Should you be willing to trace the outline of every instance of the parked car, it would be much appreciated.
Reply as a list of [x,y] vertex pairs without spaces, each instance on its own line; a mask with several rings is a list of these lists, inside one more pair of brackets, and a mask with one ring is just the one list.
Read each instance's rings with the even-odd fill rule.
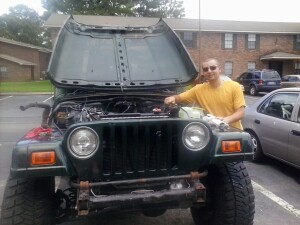
[[291,165],[297,168],[300,168],[300,95],[300,88],[282,88],[284,89],[279,89],[267,94],[255,102],[253,105],[246,107],[244,120],[242,120],[244,128],[244,130],[250,133],[255,146],[254,161],[261,161],[264,156],[269,156]]
[[282,77],[281,84],[281,88],[290,87],[300,87],[300,75],[286,75]]
[[266,69],[262,70],[250,70],[241,74],[236,80],[238,82],[243,85],[246,92],[249,92],[250,95],[257,95],[258,92],[269,92],[277,89],[280,88],[281,78],[278,72],[274,70],[271,70]]
[[[228,80],[233,80],[231,78],[225,75],[221,75],[221,80],[225,81]],[[244,92],[244,87],[241,83],[240,86],[241,88]]]
[[[207,115],[205,120],[202,109],[177,105],[173,106],[165,106],[164,99],[168,96],[176,94],[195,79],[197,71],[186,49],[174,31],[161,19],[158,23],[148,27],[130,27],[106,25],[99,26],[80,24],[70,17],[65,23],[60,31],[52,54],[47,72],[49,78],[56,89],[52,104],[34,103],[20,107],[23,111],[34,107],[44,108],[41,126],[27,133],[15,146],[13,150],[10,174],[6,184],[1,211],[0,225],[28,224],[33,225],[51,225],[97,215],[127,213],[131,211],[141,212],[148,216],[158,216],[172,208],[189,208],[196,225],[211,224],[229,224],[252,225],[254,220],[255,206],[255,199],[250,177],[243,162],[253,158],[253,147],[250,135],[246,132],[229,127],[217,118]],[[61,177],[68,181],[64,185],[54,184]]]

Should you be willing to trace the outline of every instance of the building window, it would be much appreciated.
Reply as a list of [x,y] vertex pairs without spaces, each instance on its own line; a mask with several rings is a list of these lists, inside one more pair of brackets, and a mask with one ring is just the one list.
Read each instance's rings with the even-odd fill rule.
[[248,42],[247,46],[248,44],[248,49],[256,49],[256,35],[254,34],[248,34],[248,40],[247,44]]
[[295,35],[294,38],[294,50],[300,50],[300,35]]
[[197,33],[195,32],[183,32],[179,34],[181,35],[180,36],[182,41],[187,48],[197,48]]
[[255,66],[255,62],[248,62],[248,70],[254,70],[256,65]]
[[232,49],[236,47],[236,35],[231,33],[225,33],[224,35],[223,33],[222,40],[222,48],[225,49]]
[[0,74],[1,80],[3,78],[7,78],[8,77],[7,68],[6,66],[0,66]]
[[246,34],[245,37],[245,48],[248,49],[259,49],[260,35],[258,34]]
[[231,62],[225,62],[224,71],[225,75],[231,77],[233,73],[233,63]]
[[233,47],[233,34],[225,34],[225,43],[224,47],[227,48],[228,48],[232,49]]
[[[300,62],[296,61],[298,62],[295,62],[295,68],[294,73],[296,74],[300,74]],[[300,111],[299,112],[300,114]]]

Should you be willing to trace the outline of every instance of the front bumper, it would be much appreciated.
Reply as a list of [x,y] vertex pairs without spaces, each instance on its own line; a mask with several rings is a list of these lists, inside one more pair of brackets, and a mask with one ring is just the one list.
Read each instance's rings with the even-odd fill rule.
[[281,88],[281,86],[279,85],[268,86],[266,85],[257,85],[257,91],[262,92],[270,92],[277,89]]
[[[171,208],[187,208],[196,203],[203,203],[206,199],[206,190],[204,186],[200,181],[200,179],[206,176],[207,172],[200,173],[196,172],[192,172],[191,174],[176,176],[133,180],[123,181],[107,182],[91,183],[82,181],[79,183],[71,183],[71,186],[78,189],[78,198],[77,207],[78,215],[83,216],[88,215],[95,210],[101,213],[101,209],[106,212],[108,208],[112,211],[122,208],[139,210],[154,209],[158,209],[156,208],[162,205],[164,209]],[[126,184],[131,187],[143,184],[149,188],[143,189],[140,188],[133,191],[111,195],[95,195],[92,188],[99,188],[111,185],[117,186]],[[169,188],[167,188],[160,190],[151,190],[151,184],[158,182],[170,182]],[[182,180],[186,181],[188,185],[180,185]]]

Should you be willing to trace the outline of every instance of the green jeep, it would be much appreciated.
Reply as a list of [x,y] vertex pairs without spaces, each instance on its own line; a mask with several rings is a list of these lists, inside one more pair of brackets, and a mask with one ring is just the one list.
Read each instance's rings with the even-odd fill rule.
[[60,31],[49,64],[47,75],[55,87],[55,94],[53,104],[37,103],[21,106],[21,111],[33,107],[43,108],[42,122],[41,126],[30,131],[16,144],[13,150],[10,174],[6,185],[1,212],[1,225],[29,224],[34,225],[52,225],[84,218],[124,212],[139,211],[148,216],[160,216],[168,209],[189,208],[195,224],[249,225],[253,224],[255,208],[253,189],[249,175],[243,161],[253,159],[253,147],[250,135],[240,130],[224,126],[207,118],[201,109],[177,105],[171,107],[164,105],[164,98],[182,91],[193,82],[198,73],[187,51],[174,31],[161,18],[156,25],[148,27],[96,26],[79,24],[70,16]]

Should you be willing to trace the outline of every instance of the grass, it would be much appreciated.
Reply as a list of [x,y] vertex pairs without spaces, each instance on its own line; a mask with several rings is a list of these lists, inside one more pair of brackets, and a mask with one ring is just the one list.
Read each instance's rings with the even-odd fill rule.
[[43,80],[45,81],[40,81],[22,82],[1,82],[0,85],[0,93],[7,92],[49,92],[53,91],[53,87],[50,81],[48,80]]

